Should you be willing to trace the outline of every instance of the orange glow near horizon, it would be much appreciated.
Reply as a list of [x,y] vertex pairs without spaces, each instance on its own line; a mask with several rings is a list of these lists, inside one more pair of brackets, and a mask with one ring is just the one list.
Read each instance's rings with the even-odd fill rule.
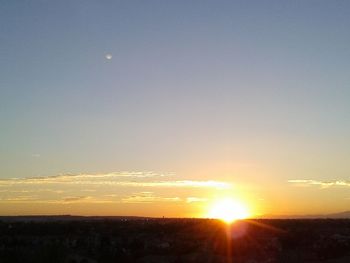
[[232,223],[237,220],[249,218],[250,214],[247,207],[247,206],[238,200],[230,198],[223,198],[213,203],[211,207],[209,208],[208,217],[210,218],[214,218],[219,219],[227,223]]

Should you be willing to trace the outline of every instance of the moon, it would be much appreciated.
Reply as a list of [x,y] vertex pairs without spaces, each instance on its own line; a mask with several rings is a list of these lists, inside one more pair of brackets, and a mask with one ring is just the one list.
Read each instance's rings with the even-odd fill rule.
[[111,60],[112,58],[112,54],[109,53],[105,55],[105,57],[107,60]]

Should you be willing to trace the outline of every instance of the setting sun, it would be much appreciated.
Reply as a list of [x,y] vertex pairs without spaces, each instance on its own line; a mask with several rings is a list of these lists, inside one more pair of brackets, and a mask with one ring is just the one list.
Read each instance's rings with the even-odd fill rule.
[[248,218],[249,214],[247,207],[242,203],[237,200],[235,200],[230,198],[226,198],[224,199],[219,200],[212,205],[209,211],[208,216],[211,218],[215,218],[220,219],[226,222],[226,223],[230,223],[236,220]]

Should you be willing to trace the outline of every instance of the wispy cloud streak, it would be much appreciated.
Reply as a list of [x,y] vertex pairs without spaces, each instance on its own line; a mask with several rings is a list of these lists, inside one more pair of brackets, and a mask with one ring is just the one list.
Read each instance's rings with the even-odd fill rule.
[[319,186],[322,188],[326,188],[333,187],[337,186],[350,187],[350,181],[346,180],[333,180],[321,181],[317,180],[301,179],[295,179],[291,180],[288,180],[288,182],[294,184],[298,186],[310,186],[314,185],[315,186]]
[[187,203],[200,202],[205,202],[209,200],[206,198],[190,197],[187,197],[186,200]]
[[22,185],[29,184],[46,185],[55,184],[100,185],[114,185],[134,187],[189,187],[220,188],[230,188],[231,184],[224,182],[209,180],[205,181],[193,180],[158,180],[160,179],[164,179],[167,175],[149,172],[145,173],[138,173],[134,172],[130,173],[124,172],[122,173],[96,174],[63,175],[43,177],[21,178],[6,179],[0,180],[0,186]]
[[[205,189],[213,191],[233,188],[230,183],[213,180],[180,180],[173,174],[160,174],[153,172],[112,172],[114,173],[84,174],[62,174],[51,176],[19,178],[10,178],[0,180],[0,203],[8,202],[61,204],[82,203],[143,203],[166,202],[183,202],[187,203],[200,202],[204,201],[204,199],[193,197],[186,197],[190,195],[191,189]],[[171,196],[163,193],[168,193],[168,189],[174,189]],[[138,190],[138,194],[131,194]],[[176,195],[180,192],[183,194],[179,196]],[[174,190],[177,189],[183,189],[180,191]]]
[[142,193],[137,193],[122,199],[121,201],[124,203],[145,203],[164,202],[177,202],[181,201],[181,198],[177,197],[169,197],[155,196],[153,192],[140,192]]

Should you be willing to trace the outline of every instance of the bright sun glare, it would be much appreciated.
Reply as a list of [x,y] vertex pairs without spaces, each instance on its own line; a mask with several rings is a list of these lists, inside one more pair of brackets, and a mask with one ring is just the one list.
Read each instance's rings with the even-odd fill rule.
[[234,200],[230,198],[226,198],[218,201],[213,204],[209,211],[208,217],[212,218],[221,219],[227,223],[231,223],[235,221],[235,220],[244,219],[250,216],[247,207],[242,203],[236,200]]

